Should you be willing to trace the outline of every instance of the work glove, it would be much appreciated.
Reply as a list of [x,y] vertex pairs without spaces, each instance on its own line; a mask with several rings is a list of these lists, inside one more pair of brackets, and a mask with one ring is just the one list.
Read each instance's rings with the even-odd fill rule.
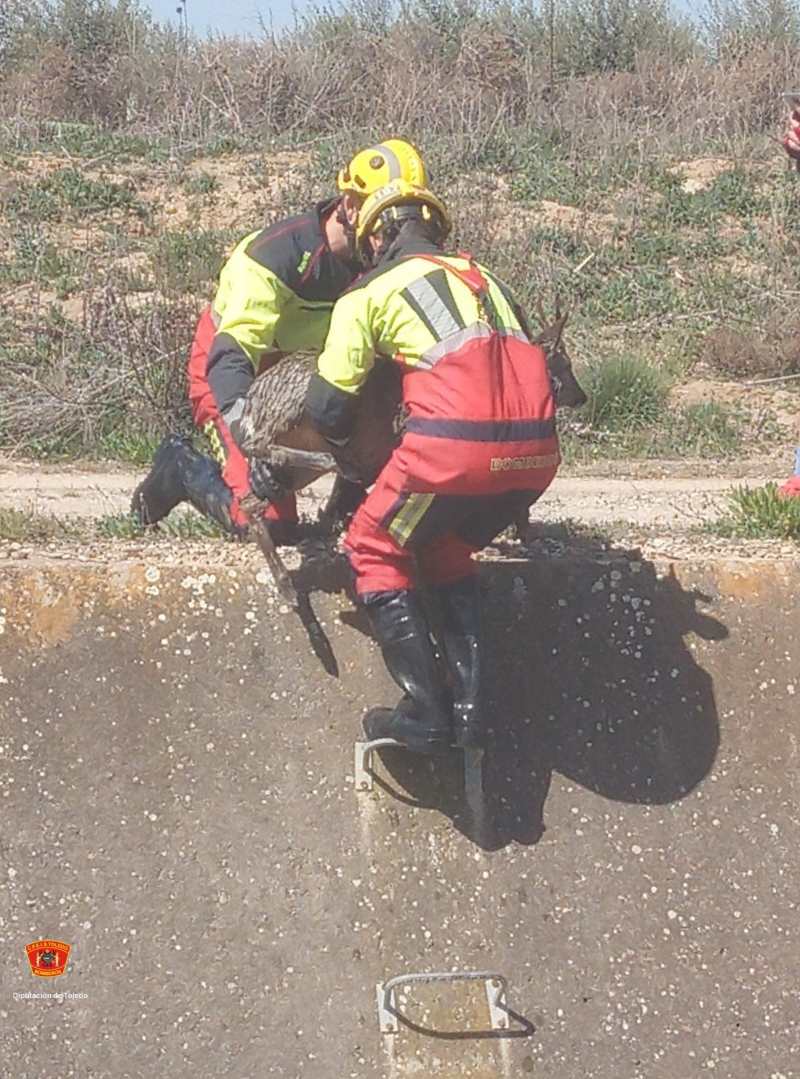
[[250,460],[248,481],[253,494],[260,500],[275,503],[285,498],[289,492],[285,486],[278,480],[271,466],[262,459],[255,458]]

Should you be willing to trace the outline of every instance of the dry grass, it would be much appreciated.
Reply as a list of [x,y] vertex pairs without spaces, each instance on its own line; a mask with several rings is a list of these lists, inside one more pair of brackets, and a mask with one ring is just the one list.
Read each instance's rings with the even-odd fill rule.
[[17,17],[7,15],[0,82],[0,112],[23,140],[49,121],[82,121],[131,134],[166,137],[172,148],[257,137],[292,142],[328,137],[337,156],[376,131],[404,131],[428,145],[439,144],[444,162],[478,165],[503,157],[534,131],[552,131],[567,154],[607,155],[624,147],[646,153],[649,140],[674,150],[712,144],[733,147],[779,122],[782,89],[793,82],[798,41],[793,26],[760,27],[752,14],[746,47],[731,47],[732,27],[718,25],[710,40],[671,15],[661,0],[635,0],[631,3],[569,0],[556,6],[552,45],[546,10],[499,2],[474,3],[469,0],[420,0],[392,15],[382,0],[361,0],[337,11],[322,9],[304,18],[291,33],[254,40],[188,40],[152,24],[144,9],[94,0],[58,0],[44,9],[32,0],[6,0]]
[[1,345],[3,394],[0,403],[0,436],[10,450],[43,456],[89,455],[120,457],[136,461],[148,460],[153,446],[165,429],[188,426],[185,386],[185,355],[193,330],[196,305],[191,299],[120,295],[112,284],[87,292],[80,321],[69,321],[55,307],[36,313],[31,321],[15,328],[13,345]]
[[764,331],[743,327],[735,329],[726,327],[715,330],[704,339],[702,350],[702,357],[710,367],[728,377],[735,379],[755,379],[800,374],[800,320],[790,319],[780,326]]
[[[546,10],[502,0],[419,0],[394,12],[380,0],[355,0],[341,11],[310,14],[284,35],[248,39],[187,40],[157,25],[135,4],[106,0],[6,0],[0,12],[0,283],[7,292],[0,327],[0,446],[29,453],[111,455],[143,460],[165,426],[186,424],[184,363],[195,315],[237,230],[257,227],[263,215],[291,212],[329,191],[336,168],[356,147],[391,132],[418,141],[459,224],[458,242],[498,269],[526,305],[557,290],[577,307],[570,330],[579,362],[625,355],[685,371],[698,355],[735,377],[797,370],[795,309],[800,280],[794,232],[800,211],[800,184],[781,172],[780,153],[768,139],[781,129],[784,88],[793,83],[800,49],[792,20],[761,26],[757,0],[746,0],[700,32],[672,16],[660,0],[566,0],[557,7],[551,42]],[[682,189],[681,171],[693,157],[715,158],[715,175],[694,195]],[[789,327],[765,336],[760,327]]]

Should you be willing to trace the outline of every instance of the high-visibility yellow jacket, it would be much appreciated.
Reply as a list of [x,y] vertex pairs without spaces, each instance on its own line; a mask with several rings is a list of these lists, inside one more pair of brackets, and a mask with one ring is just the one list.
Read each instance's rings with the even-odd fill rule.
[[531,342],[522,313],[506,285],[467,256],[446,255],[421,239],[359,280],[336,302],[329,332],[305,405],[315,425],[333,441],[346,439],[354,422],[358,394],[378,356],[397,361],[404,369],[403,398],[408,417],[399,454],[407,473],[409,489],[465,494],[517,489],[542,490],[550,483],[559,461],[554,397],[543,350]]
[[216,333],[209,354],[205,373],[218,408],[223,412],[243,396],[263,362],[297,350],[319,351],[324,345],[334,301],[351,284],[356,272],[331,252],[324,234],[324,218],[335,206],[334,202],[322,203],[306,214],[293,217],[248,235],[237,245],[221,272],[212,310]]

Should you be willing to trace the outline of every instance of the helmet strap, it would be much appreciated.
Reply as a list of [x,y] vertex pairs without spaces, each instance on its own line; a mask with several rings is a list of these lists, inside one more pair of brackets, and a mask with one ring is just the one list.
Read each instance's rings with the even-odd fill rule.
[[360,268],[361,262],[357,248],[356,233],[356,226],[349,221],[344,204],[344,199],[340,198],[337,204],[335,212],[337,222],[342,228],[344,232],[347,245],[346,251],[342,260],[351,265]]

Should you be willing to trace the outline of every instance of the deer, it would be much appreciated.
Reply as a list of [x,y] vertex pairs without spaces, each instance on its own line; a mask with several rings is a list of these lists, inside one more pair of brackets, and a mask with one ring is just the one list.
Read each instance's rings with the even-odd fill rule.
[[[343,490],[342,479],[360,482],[365,487],[372,485],[398,444],[402,434],[402,372],[399,365],[388,359],[378,359],[362,390],[353,433],[345,449],[334,452],[329,442],[314,428],[303,410],[309,381],[316,367],[316,356],[296,353],[262,373],[249,388],[240,427],[242,448],[247,455],[268,461],[287,490],[299,491],[325,473],[334,472],[338,477],[320,520],[331,527],[343,519],[339,504]],[[548,320],[540,302],[536,309],[542,327],[535,337],[522,322],[531,341],[543,348],[558,407],[580,407],[588,400],[576,377],[562,336],[570,313],[557,302],[554,319]],[[274,575],[279,591],[292,605],[298,603],[292,585],[260,516],[261,504],[252,494],[241,502],[256,530],[256,537]],[[518,536],[527,528],[527,514],[517,525]]]

